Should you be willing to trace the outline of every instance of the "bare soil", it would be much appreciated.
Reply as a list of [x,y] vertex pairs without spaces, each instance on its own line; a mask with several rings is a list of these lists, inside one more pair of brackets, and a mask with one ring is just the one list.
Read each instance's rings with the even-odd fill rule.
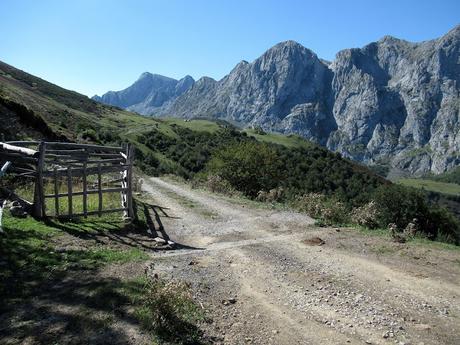
[[144,182],[144,189],[156,203],[166,210],[168,217],[160,218],[171,239],[177,243],[176,250],[155,253],[149,268],[151,274],[189,282],[192,286],[197,300],[208,312],[214,323],[205,326],[209,338],[217,343],[234,344],[458,344],[460,331],[460,252],[436,246],[413,243],[394,243],[386,237],[374,236],[347,228],[318,228],[310,217],[299,213],[254,207],[189,187],[170,180],[150,178]]

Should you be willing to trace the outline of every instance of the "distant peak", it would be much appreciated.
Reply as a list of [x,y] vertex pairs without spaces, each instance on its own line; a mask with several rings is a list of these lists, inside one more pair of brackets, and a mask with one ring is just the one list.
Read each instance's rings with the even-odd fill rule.
[[277,50],[285,48],[296,49],[308,49],[304,47],[304,46],[297,42],[293,40],[286,40],[288,41],[283,41],[275,45],[271,48],[268,50]]
[[286,40],[281,42],[274,46],[280,45],[281,46],[297,46],[304,47],[301,44],[296,41],[292,40]]
[[216,80],[210,77],[204,76],[202,77],[196,82],[202,84],[211,83],[215,83],[216,81]]
[[379,43],[383,43],[390,44],[399,43],[403,41],[404,40],[402,40],[390,35],[385,35],[377,42]]
[[140,75],[139,79],[148,78],[153,76],[153,74],[149,72],[144,72]]
[[456,26],[452,29],[445,35],[444,36],[444,37],[459,36],[460,36],[460,24]]
[[158,80],[162,80],[166,81],[171,80],[175,80],[175,79],[158,74],[153,74],[149,72],[143,72],[138,79],[138,81],[147,79]]
[[301,44],[295,41],[291,40],[287,40],[279,43],[268,49],[264,55],[276,54],[279,55],[288,56],[307,53],[311,55],[316,56],[316,54],[312,51]]
[[182,81],[189,80],[194,81],[194,78],[192,76],[188,75],[185,76],[179,80]]

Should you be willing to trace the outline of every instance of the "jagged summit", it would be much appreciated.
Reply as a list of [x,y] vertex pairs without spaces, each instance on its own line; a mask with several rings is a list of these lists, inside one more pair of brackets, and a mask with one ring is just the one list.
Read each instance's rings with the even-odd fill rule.
[[136,83],[121,93],[108,93],[104,101],[110,104],[125,96],[123,92],[130,94],[137,103],[126,108],[148,115],[172,115],[178,117],[203,117],[220,118],[250,126],[259,126],[269,131],[298,134],[338,152],[347,157],[369,164],[385,164],[417,174],[442,172],[460,164],[460,99],[460,24],[438,39],[415,43],[390,36],[386,36],[361,48],[346,49],[338,52],[335,59],[330,63],[320,59],[315,53],[297,42],[290,40],[276,44],[252,62],[241,61],[221,80],[204,77],[177,91],[175,82],[170,92],[166,86],[151,88],[137,99]]
[[289,41],[284,41],[277,44],[267,50],[259,59],[274,57],[290,58],[290,57],[298,55],[304,55],[317,58],[317,55],[312,51],[301,44],[297,42],[292,40],[287,40]]

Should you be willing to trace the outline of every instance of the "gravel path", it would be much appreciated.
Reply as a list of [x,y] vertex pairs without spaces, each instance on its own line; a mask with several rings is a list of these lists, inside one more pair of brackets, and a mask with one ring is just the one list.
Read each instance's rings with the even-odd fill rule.
[[[196,298],[211,315],[214,323],[204,326],[209,337],[217,343],[230,344],[458,344],[460,331],[460,252],[424,245],[394,243],[383,237],[368,236],[352,229],[318,228],[310,217],[298,213],[253,207],[164,179],[149,178],[144,181],[144,189],[156,204],[162,207],[165,213],[160,218],[167,233],[178,245],[176,250],[156,253],[150,265],[150,273],[190,282]],[[308,245],[304,240],[319,237],[326,242],[321,246]]]

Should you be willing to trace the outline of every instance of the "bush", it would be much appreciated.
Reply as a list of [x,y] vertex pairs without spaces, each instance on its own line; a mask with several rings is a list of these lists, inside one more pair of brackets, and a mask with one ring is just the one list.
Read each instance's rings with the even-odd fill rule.
[[429,217],[428,226],[426,227],[425,231],[430,239],[435,239],[439,241],[456,244],[459,245],[460,237],[460,222],[452,213],[445,209],[440,207],[435,207],[429,211]]
[[204,183],[205,188],[209,189],[212,192],[224,194],[229,195],[235,195],[239,192],[235,190],[229,182],[218,175],[208,175]]
[[260,190],[269,190],[277,187],[280,182],[282,174],[282,169],[278,155],[276,150],[267,144],[249,141],[235,144],[219,150],[215,152],[207,168],[211,174],[218,175],[229,182],[233,188],[244,193],[248,197],[255,198]]
[[197,344],[201,340],[202,332],[196,325],[205,319],[203,312],[195,303],[192,298],[189,287],[185,283],[171,282],[155,279],[147,283],[142,301],[143,308],[137,310],[136,315],[141,321],[143,327],[152,332],[163,342],[170,343]]
[[296,208],[306,213],[312,217],[319,220],[327,225],[342,224],[346,223],[349,221],[347,209],[344,203],[341,202],[334,198],[328,198],[327,196],[317,193],[309,193],[296,198],[295,203]]
[[379,207],[378,225],[384,229],[389,223],[393,223],[400,229],[405,229],[415,218],[417,222],[417,232],[433,240],[437,240],[457,244],[459,243],[460,223],[453,214],[443,208],[435,206],[429,204],[425,195],[420,191],[410,188],[398,185],[391,185],[377,188],[373,196],[373,199]]
[[268,192],[264,191],[259,191],[256,198],[257,201],[266,202],[281,202],[284,197],[284,190],[281,186],[276,188],[272,189]]
[[361,225],[371,229],[375,229],[379,226],[380,210],[376,202],[372,201],[362,206],[354,208],[351,214],[351,221],[355,224]]
[[403,229],[415,218],[417,218],[421,224],[425,224],[428,212],[428,205],[425,197],[422,192],[414,189],[405,187],[400,185],[393,184],[391,185],[381,186],[375,190],[372,199],[379,207],[380,211],[378,217],[378,222],[380,227],[385,228],[390,223],[395,223],[399,229]]
[[97,142],[99,141],[98,135],[94,129],[84,129],[79,135],[80,138],[86,140]]

